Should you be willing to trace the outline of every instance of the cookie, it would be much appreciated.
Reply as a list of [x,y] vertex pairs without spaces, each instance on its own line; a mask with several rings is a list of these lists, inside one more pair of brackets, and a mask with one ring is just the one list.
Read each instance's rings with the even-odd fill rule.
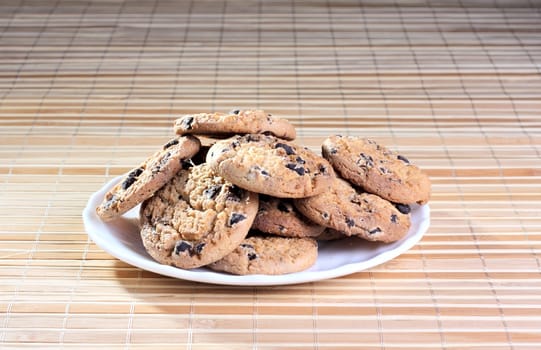
[[430,198],[431,184],[427,175],[414,165],[404,156],[392,151],[370,139],[353,137],[344,137],[336,135],[325,139],[322,146],[322,154],[333,166],[336,171],[344,178],[361,187],[368,192],[376,194],[383,198],[396,203],[413,204],[411,203],[426,204]]
[[301,213],[317,224],[337,230],[349,236],[359,236],[370,241],[392,242],[400,239],[406,235],[410,226],[410,215],[402,214],[392,203],[373,194],[360,192],[349,183],[341,178],[336,178],[326,192],[316,196],[294,200],[294,204]]
[[242,275],[258,274],[273,275],[286,274],[305,270],[313,265],[317,259],[317,242],[310,238],[298,238],[267,236],[251,236],[244,240],[234,251],[223,258],[209,265],[210,270],[223,271],[233,274]]
[[270,134],[283,139],[290,140],[294,140],[296,136],[296,131],[293,125],[285,119],[275,117],[261,110],[234,110],[228,113],[202,113],[185,115],[175,121],[174,126],[175,132],[180,135],[189,134],[207,135],[217,138],[229,137],[236,134]]
[[96,213],[102,220],[107,221],[120,216],[152,196],[155,192],[171,179],[182,167],[182,162],[196,154],[200,147],[200,141],[194,137],[189,135],[187,136],[175,138],[166,143],[162,148],[142,163],[137,168],[133,169],[112,189],[106,194],[102,202],[96,209]]
[[140,213],[142,242],[147,252],[158,262],[186,269],[198,267],[214,262],[233,251],[247,235],[257,213],[259,195],[239,188],[215,174],[213,170],[204,163],[182,170],[153,196],[142,204]]
[[319,236],[326,228],[312,222],[301,214],[296,209],[290,199],[282,199],[261,195],[259,203],[259,210],[252,226],[252,228],[268,234],[273,234],[285,237],[312,237]]
[[289,141],[285,141],[272,136],[257,134],[249,134],[218,141],[211,147],[207,155],[207,162],[217,173],[238,186],[252,191],[281,198],[298,198],[316,195],[326,190],[332,182],[335,173],[327,160],[304,147],[299,146]]

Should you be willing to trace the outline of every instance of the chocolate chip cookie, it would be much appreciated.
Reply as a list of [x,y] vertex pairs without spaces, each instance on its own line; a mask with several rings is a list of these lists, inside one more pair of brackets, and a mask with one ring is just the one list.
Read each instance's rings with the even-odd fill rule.
[[266,236],[252,236],[245,239],[234,251],[223,258],[209,265],[210,270],[223,271],[233,274],[242,275],[258,274],[273,275],[287,274],[304,270],[312,266],[315,262],[317,258],[317,242],[310,238],[293,238]]
[[276,137],[258,134],[249,134],[218,141],[211,147],[207,155],[207,162],[217,173],[238,186],[252,191],[281,198],[298,198],[312,196],[323,192],[330,186],[334,177],[334,172],[327,160],[304,147],[299,146],[289,141],[282,140]]
[[182,162],[196,154],[200,147],[200,141],[195,137],[189,135],[175,138],[166,143],[160,150],[146,160],[136,168],[131,170],[115,187],[106,194],[103,201],[96,209],[96,213],[102,220],[107,221],[122,215],[142,202],[151,196],[174,176],[182,168]]
[[202,113],[185,115],[175,121],[174,126],[175,132],[180,135],[187,134],[191,134],[206,135],[217,138],[229,137],[236,134],[271,134],[282,139],[291,140],[295,139],[296,135],[295,127],[288,120],[272,116],[271,114],[261,110],[240,110],[236,109],[228,113]]
[[336,171],[344,178],[361,187],[368,192],[376,194],[383,198],[396,203],[412,204],[413,203],[424,204],[428,202],[431,190],[431,185],[428,176],[404,156],[392,151],[370,139],[354,137],[344,137],[336,135],[325,139],[322,146],[322,154],[333,166]]
[[346,181],[340,178],[336,178],[326,192],[316,196],[294,200],[294,204],[300,212],[317,224],[338,230],[349,236],[359,236],[370,241],[392,242],[400,239],[406,235],[410,226],[410,216],[402,213],[388,201],[383,199],[376,195],[361,192]]
[[140,213],[142,241],[148,253],[158,262],[187,269],[203,266],[220,259],[235,249],[247,235],[256,215],[258,206],[258,195],[240,188],[220,177],[205,163],[182,170],[153,196],[142,204]]
[[285,237],[312,237],[319,236],[325,228],[312,222],[301,214],[296,209],[290,199],[281,199],[274,197],[260,195],[259,208],[256,218],[253,223],[252,228],[268,234],[273,234]]

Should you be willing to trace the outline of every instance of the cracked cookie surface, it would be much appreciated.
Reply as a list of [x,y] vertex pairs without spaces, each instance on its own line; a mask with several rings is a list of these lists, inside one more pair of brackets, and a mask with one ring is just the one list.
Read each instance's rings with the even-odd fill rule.
[[162,149],[156,152],[137,167],[133,169],[112,189],[106,194],[102,202],[96,209],[96,213],[102,220],[106,221],[111,220],[125,213],[153,195],[159,189],[173,177],[182,167],[182,162],[196,154],[200,147],[200,141],[196,138],[190,135],[172,139],[163,146]]
[[249,134],[218,141],[211,147],[207,155],[207,162],[217,173],[238,186],[252,191],[281,198],[298,198],[316,195],[326,190],[330,185],[334,176],[334,171],[327,160],[304,147],[297,145],[292,142],[282,140],[272,136],[257,134]]
[[370,241],[392,242],[400,239],[406,235],[411,224],[409,215],[401,213],[392,203],[373,194],[360,192],[343,179],[335,178],[334,182],[326,192],[316,196],[294,200],[294,204],[300,212],[317,224],[337,230],[349,236],[358,236]]
[[238,246],[248,233],[257,212],[258,204],[258,195],[240,188],[220,177],[205,163],[182,170],[152,197],[143,203],[140,214],[142,241],[148,253],[157,261],[161,263],[187,269],[203,266],[213,262],[228,254]]
[[202,113],[185,115],[177,119],[174,124],[174,129],[176,133],[180,135],[187,134],[192,134],[207,135],[219,138],[229,137],[236,134],[271,134],[282,139],[291,140],[295,139],[296,135],[295,127],[290,122],[285,119],[279,118],[261,110],[250,110],[234,110],[228,113]]
[[354,137],[344,137],[336,135],[326,138],[322,145],[322,154],[342,177],[363,188],[368,192],[376,194],[383,198],[396,203],[412,204],[414,203],[423,204],[427,203],[430,197],[431,187],[430,180],[426,174],[402,155],[392,151],[370,139]]
[[314,239],[308,238],[274,237],[275,236],[252,236],[247,238],[232,252],[223,258],[209,265],[210,270],[223,271],[233,274],[242,275],[258,274],[275,275],[286,274],[305,270],[314,264],[317,258],[317,243]]

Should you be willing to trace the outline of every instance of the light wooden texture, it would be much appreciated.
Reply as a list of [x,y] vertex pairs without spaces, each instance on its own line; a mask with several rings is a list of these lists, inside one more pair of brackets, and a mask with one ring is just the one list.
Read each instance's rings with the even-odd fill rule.
[[[279,347],[302,349],[541,349],[541,128],[541,5],[539,1],[380,1],[138,1],[22,0],[0,2],[0,347],[76,348],[241,349],[273,349]],[[258,107],[291,120],[298,128],[299,142],[317,150],[324,137],[331,133],[370,136],[407,155],[429,173],[433,182],[432,225],[421,243],[395,260],[365,272],[326,281],[285,287],[241,288],[198,284],[164,277],[134,268],[111,257],[87,239],[80,215],[87,198],[107,180],[130,169],[172,135],[172,121],[182,112],[226,111],[234,107]]]

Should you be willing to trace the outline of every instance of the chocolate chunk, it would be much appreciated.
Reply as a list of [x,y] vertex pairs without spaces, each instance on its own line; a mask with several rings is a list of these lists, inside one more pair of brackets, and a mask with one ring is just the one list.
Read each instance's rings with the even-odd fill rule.
[[299,156],[296,157],[296,162],[300,164],[304,164],[306,163],[304,159],[303,159]]
[[346,223],[348,226],[349,227],[353,227],[355,224],[354,220],[350,218],[346,218]]
[[294,171],[301,176],[305,174],[306,170],[302,167],[298,167],[297,164],[293,163],[290,163],[286,164],[286,166],[287,168]]
[[220,191],[222,186],[218,185],[215,185],[211,187],[204,190],[203,194],[209,199],[213,199],[218,195]]
[[230,200],[237,201],[237,202],[241,200],[241,199],[244,195],[244,190],[241,188],[235,185],[232,185],[228,190],[227,199]]
[[179,140],[178,139],[174,139],[170,141],[163,146],[163,148],[164,150],[174,145],[179,144]]
[[288,213],[292,211],[292,208],[288,207],[287,205],[282,202],[279,202],[277,207],[281,212],[285,212]]
[[327,171],[327,167],[321,164],[318,167],[319,172],[322,174],[326,174],[328,170]]
[[185,241],[178,241],[175,246],[174,249],[174,254],[178,255],[179,254],[182,252],[189,250],[192,248],[192,245],[189,243]]
[[398,155],[397,158],[399,160],[403,161],[403,162],[408,164],[410,163],[408,159],[405,157],[401,155]]
[[389,170],[388,169],[383,167],[379,167],[379,171],[383,174],[388,174],[389,172]]
[[330,149],[330,154],[334,155],[335,154],[339,151],[337,149],[333,147],[333,148]]
[[245,140],[248,142],[257,142],[261,140],[261,138],[257,135],[253,134],[249,134],[245,136]]
[[285,150],[287,155],[294,155],[296,154],[293,148],[290,146],[286,144],[282,143],[276,143],[274,148],[277,149],[277,148],[281,148]]
[[206,244],[204,243],[200,243],[196,245],[193,250],[193,253],[198,254],[200,254],[204,248]]
[[398,218],[396,214],[391,214],[391,215],[390,219],[392,223],[397,223],[397,220]]
[[142,168],[137,168],[135,169],[134,169],[129,173],[127,177],[123,182],[121,186],[123,190],[126,190],[138,179],[136,178],[142,174],[143,170]]
[[270,176],[269,172],[257,165],[255,165],[250,168],[250,173],[257,172],[258,172],[262,175],[267,177]]
[[286,231],[286,228],[282,225],[278,225],[279,231],[282,233]]
[[406,204],[396,203],[395,206],[398,210],[399,211],[403,214],[409,214],[411,210],[410,206]]
[[240,111],[239,109],[233,109],[235,110],[231,110],[230,113],[233,114],[237,115],[241,112]]
[[323,219],[328,220],[329,218],[329,214],[325,212],[324,212],[320,215],[322,215]]
[[194,117],[192,116],[187,116],[189,117],[185,117],[182,122],[181,125],[184,129],[188,130],[192,129],[192,125],[194,120]]
[[237,213],[233,213],[230,218],[228,224],[230,226],[232,226],[246,219],[246,216],[243,214]]
[[256,253],[250,252],[252,253],[248,253],[248,260],[251,261],[257,259],[257,257],[258,257]]
[[143,172],[143,169],[141,168],[135,168],[137,169],[133,169],[128,176],[131,177],[136,177],[140,176]]
[[368,232],[370,234],[375,234],[381,232],[381,229],[378,227]]
[[370,155],[367,155],[361,152],[359,155],[360,158],[357,160],[357,164],[362,167],[373,167],[374,164],[373,159]]
[[242,246],[240,247],[247,249],[254,249],[254,247],[253,246],[249,244],[244,243],[239,245]]

